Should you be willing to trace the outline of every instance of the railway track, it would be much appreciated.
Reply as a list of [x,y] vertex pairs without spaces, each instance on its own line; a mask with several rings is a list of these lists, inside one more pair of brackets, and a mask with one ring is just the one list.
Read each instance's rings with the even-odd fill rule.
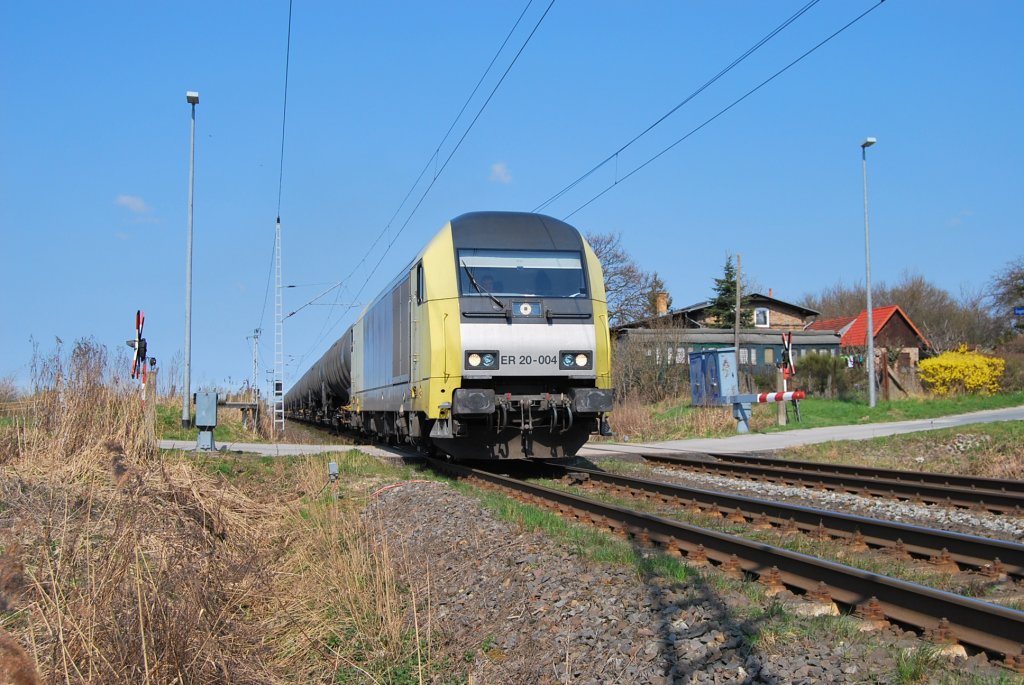
[[645,547],[658,547],[671,554],[683,556],[690,565],[714,564],[727,573],[755,575],[771,593],[788,588],[814,601],[830,604],[834,601],[856,610],[859,615],[870,621],[892,621],[915,628],[937,643],[959,642],[990,654],[1002,656],[1007,667],[1024,673],[1024,612],[1018,611],[757,542],[601,502],[505,476],[428,459],[433,468],[453,477],[470,479],[483,487],[501,489],[536,505],[556,510],[562,515],[624,535]]
[[[944,506],[988,511],[993,513],[1024,516],[1024,482],[955,476],[942,474],[789,461],[735,454],[709,454],[705,456],[645,450],[641,452],[629,452],[628,456],[640,456],[647,461],[686,470],[737,478],[764,481],[872,497],[879,497]],[[620,451],[607,450],[606,456],[628,455]]]
[[548,465],[559,470],[562,477],[577,474],[576,480],[616,490],[624,490],[698,513],[719,515],[731,521],[761,528],[769,527],[791,532],[809,534],[819,539],[836,539],[847,543],[856,550],[880,549],[902,558],[914,557],[926,559],[939,571],[958,572],[967,567],[995,579],[1004,574],[1018,578],[1024,577],[1024,545],[1015,543],[796,505],[787,504],[582,468]]

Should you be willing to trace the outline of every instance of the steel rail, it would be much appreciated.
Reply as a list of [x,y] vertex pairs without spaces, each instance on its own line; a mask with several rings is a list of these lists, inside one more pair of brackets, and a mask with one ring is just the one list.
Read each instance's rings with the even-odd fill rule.
[[789,587],[805,592],[816,592],[823,583],[832,599],[852,608],[875,604],[888,619],[929,633],[947,624],[955,640],[989,653],[1005,655],[1007,666],[1024,669],[1024,612],[1014,610],[787,550],[581,497],[519,480],[434,460],[427,461],[437,469],[454,476],[470,478],[522,494],[537,500],[587,515],[613,529],[621,528],[640,543],[651,542],[669,550],[701,555],[719,563],[733,562],[744,572],[763,577],[770,575]]
[[908,553],[920,556],[939,558],[945,550],[955,563],[978,569],[997,569],[997,560],[1007,574],[1024,577],[1024,545],[1013,542],[911,525],[867,517],[735,495],[583,468],[561,466],[565,473],[583,473],[591,481],[635,490],[660,496],[712,506],[728,512],[737,512],[750,519],[765,516],[774,526],[785,526],[791,521],[803,532],[815,532],[822,526],[833,536],[850,542],[860,533],[866,545],[891,549],[901,542]]
[[791,484],[810,486],[847,492],[853,494],[871,494],[877,496],[966,508],[981,508],[993,512],[1024,516],[1024,493],[1009,492],[958,486],[945,487],[935,484],[831,472],[814,472],[788,467],[786,462],[768,465],[727,461],[710,461],[696,457],[643,452],[639,454],[646,460],[697,470],[715,472],[729,476],[750,476]]
[[770,466],[781,466],[818,473],[834,473],[899,481],[905,482],[958,487],[1002,493],[1018,493],[1024,496],[1024,480],[1005,480],[993,478],[965,476],[933,472],[912,471],[840,464],[827,464],[732,453],[707,453],[710,457],[735,463],[746,463]]

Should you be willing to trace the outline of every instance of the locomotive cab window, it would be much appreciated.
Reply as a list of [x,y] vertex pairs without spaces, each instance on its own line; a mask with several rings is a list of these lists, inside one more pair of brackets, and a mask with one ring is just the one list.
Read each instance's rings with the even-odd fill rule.
[[416,280],[417,284],[416,289],[416,298],[417,304],[423,304],[426,299],[426,295],[425,280],[422,262],[417,265],[416,272]]
[[575,251],[503,250],[467,248],[458,250],[458,259],[460,294],[466,296],[524,296],[550,298],[584,297],[588,294],[581,253]]

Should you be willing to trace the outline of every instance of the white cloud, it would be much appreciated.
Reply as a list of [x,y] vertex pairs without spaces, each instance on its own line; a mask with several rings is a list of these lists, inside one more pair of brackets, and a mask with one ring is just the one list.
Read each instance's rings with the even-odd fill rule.
[[965,224],[968,219],[974,215],[974,212],[970,210],[962,210],[961,212],[947,220],[947,227],[955,229],[960,228]]
[[506,184],[511,183],[512,179],[511,175],[505,162],[497,162],[491,165],[491,169],[490,180],[500,183]]
[[120,206],[126,207],[131,213],[140,214],[151,212],[152,208],[147,205],[143,198],[137,196],[125,195],[117,195],[115,203]]

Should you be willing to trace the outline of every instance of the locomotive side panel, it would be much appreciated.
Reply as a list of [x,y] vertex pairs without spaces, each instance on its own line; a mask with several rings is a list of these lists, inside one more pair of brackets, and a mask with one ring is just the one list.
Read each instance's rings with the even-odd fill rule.
[[461,339],[458,328],[459,316],[459,304],[452,258],[453,250],[450,223],[431,242],[422,254],[423,283],[425,292],[421,294],[416,314],[417,337],[414,347],[419,373],[416,382],[416,401],[413,406],[431,420],[439,418],[445,403],[450,403],[453,390],[461,384],[461,369],[459,362]]
[[606,296],[602,269],[599,260],[590,245],[585,239],[581,239],[586,257],[587,266],[591,291],[591,298],[595,322],[595,361],[597,388],[612,390],[611,353],[611,345]]

